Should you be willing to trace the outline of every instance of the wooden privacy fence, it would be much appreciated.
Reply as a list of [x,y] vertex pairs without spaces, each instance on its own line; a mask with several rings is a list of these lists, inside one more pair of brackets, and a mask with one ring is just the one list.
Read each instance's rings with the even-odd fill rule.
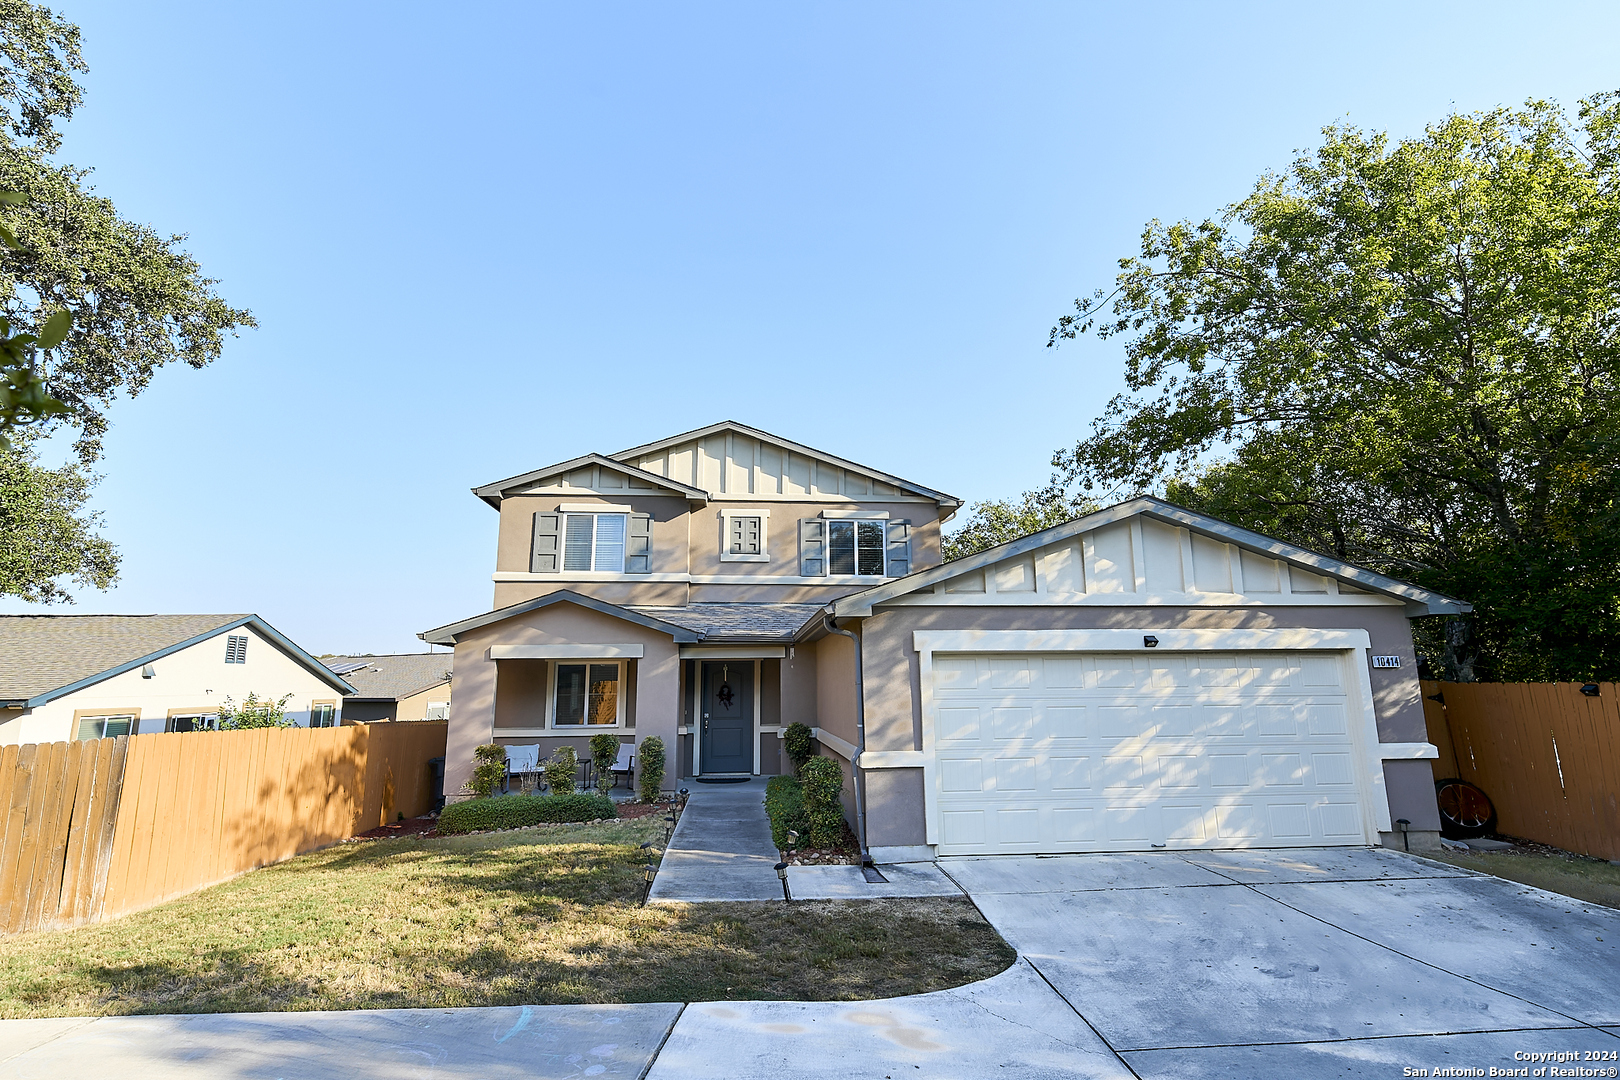
[[330,728],[158,734],[0,748],[0,935],[64,927],[123,915],[375,827],[399,815],[416,816],[433,808],[431,759],[445,753],[447,723],[435,721]]
[[1583,695],[1575,683],[1535,684],[1444,683],[1426,681],[1422,683],[1428,736],[1440,751],[1433,765],[1436,779],[1458,777],[1483,789],[1497,809],[1498,832],[1609,860],[1620,859],[1620,685],[1600,683],[1597,697]]

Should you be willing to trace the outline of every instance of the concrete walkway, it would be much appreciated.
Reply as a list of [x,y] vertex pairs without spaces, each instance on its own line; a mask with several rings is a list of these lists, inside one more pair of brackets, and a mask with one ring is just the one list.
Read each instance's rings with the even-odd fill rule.
[[[690,782],[690,798],[671,839],[650,894],[650,903],[782,900],[781,882],[773,868],[779,858],[763,807],[766,781],[762,776],[743,783],[718,785]],[[884,865],[877,868],[886,881],[869,883],[858,866],[794,866],[787,871],[794,900],[961,896],[961,891],[932,863]]]
[[391,1080],[609,1077],[640,1080],[683,1009],[679,1003],[621,1006],[556,1006],[143,1016],[0,1021],[0,1080],[60,1080],[64,1077],[113,1076],[121,1080],[220,1080]]

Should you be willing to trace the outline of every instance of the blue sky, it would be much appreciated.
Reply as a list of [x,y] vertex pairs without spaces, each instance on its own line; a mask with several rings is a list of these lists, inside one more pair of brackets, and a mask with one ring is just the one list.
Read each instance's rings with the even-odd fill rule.
[[1046,479],[1051,451],[1080,437],[1120,383],[1120,345],[1092,340],[1046,349],[1047,331],[1075,297],[1107,283],[1148,220],[1209,216],[1340,119],[1406,136],[1448,113],[1548,97],[1565,102],[1620,83],[1620,10],[1608,5],[555,4],[72,2],[58,7],[84,29],[87,99],[62,149],[128,217],[179,233],[227,298],[260,319],[208,370],[165,370],[141,396],[116,405],[96,504],[124,558],[120,584],[57,610],[0,602],[0,611],[257,612],[314,652],[419,651],[414,633],[490,607],[496,517],[468,488],[586,452],[614,450],[730,417],[972,499],[1013,495]]

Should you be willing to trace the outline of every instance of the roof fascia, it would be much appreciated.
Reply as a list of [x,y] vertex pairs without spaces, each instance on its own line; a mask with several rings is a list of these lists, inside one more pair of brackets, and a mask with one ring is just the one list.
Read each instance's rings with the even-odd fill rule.
[[22,707],[35,708],[89,686],[135,669],[234,629],[251,626],[328,684],[346,695],[353,694],[356,689],[317,660],[255,615],[248,615],[222,624],[212,629],[162,649],[34,697],[22,703]]
[[1466,602],[1318,553],[1152,497],[1140,496],[1074,520],[943,565],[918,572],[833,601],[835,617],[869,616],[873,606],[898,596],[956,577],[1137,515],[1202,532],[1238,547],[1406,601],[1408,616],[1464,613],[1473,609]]
[[963,504],[961,499],[902,478],[775,435],[735,421],[728,420],[622,451],[614,459],[652,452],[683,442],[701,438],[724,431],[737,432],[787,450],[818,458],[843,468],[847,468],[935,500],[940,506],[959,507]]
[[529,484],[552,475],[571,471],[591,464],[602,465],[651,482],[660,487],[675,491],[692,501],[707,502],[710,497],[708,492],[663,477],[599,453],[593,453],[488,484],[472,488],[473,493],[488,504],[498,509],[505,492],[514,487]]
[[670,635],[674,641],[681,643],[695,643],[703,639],[697,632],[590,597],[567,590],[560,590],[550,594],[478,616],[419,633],[418,638],[431,644],[454,644],[458,635],[561,602],[567,602]]

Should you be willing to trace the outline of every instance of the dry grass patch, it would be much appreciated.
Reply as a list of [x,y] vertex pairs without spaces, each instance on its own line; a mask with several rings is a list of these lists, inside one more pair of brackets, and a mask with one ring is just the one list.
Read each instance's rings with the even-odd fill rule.
[[1467,869],[1500,877],[1584,901],[1620,909],[1620,867],[1601,860],[1578,855],[1539,845],[1521,845],[1505,851],[1427,853],[1426,857]]
[[181,900],[101,925],[8,939],[0,951],[0,1017],[175,1012],[210,1012],[736,999],[848,1000],[929,991],[988,977],[1010,965],[1015,954],[964,899],[638,906],[642,842],[662,835],[655,820],[449,838],[403,838],[334,847],[255,872]]

